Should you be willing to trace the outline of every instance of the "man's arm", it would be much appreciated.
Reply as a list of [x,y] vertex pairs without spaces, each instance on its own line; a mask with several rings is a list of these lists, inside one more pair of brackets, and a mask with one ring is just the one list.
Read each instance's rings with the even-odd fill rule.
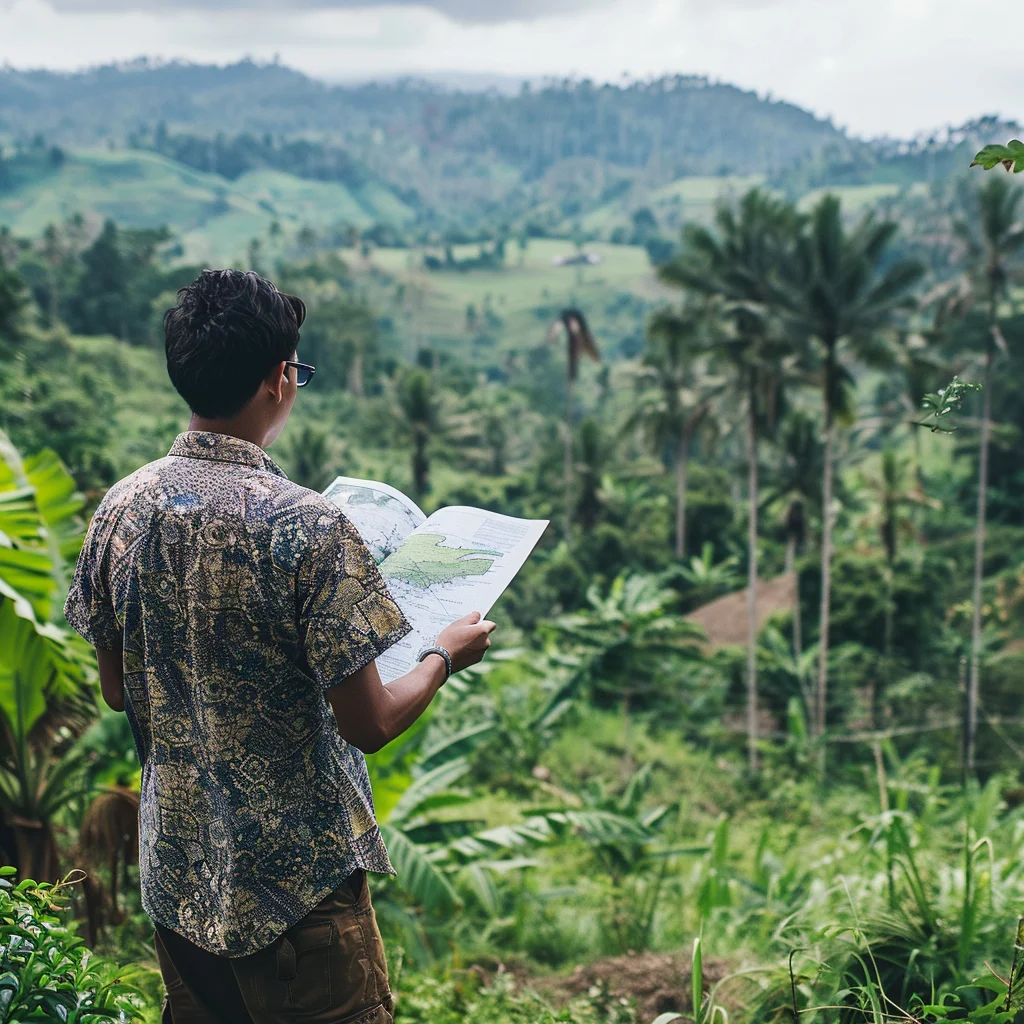
[[96,654],[99,671],[102,695],[104,700],[111,709],[118,712],[123,712],[125,707],[123,684],[123,649],[111,650],[96,648]]
[[[406,731],[421,716],[445,682],[446,664],[438,654],[428,657],[413,670],[386,686],[382,683],[375,661],[351,675],[342,683],[324,692],[334,711],[340,733],[345,740],[367,754],[375,753]],[[479,613],[473,613],[446,628],[438,639],[438,644],[448,650],[456,672],[481,661],[491,644],[490,635],[496,624],[482,619]]]
[[329,690],[325,694],[333,709],[340,733],[345,740],[366,754],[375,753],[406,731],[426,709],[442,686],[446,669],[443,659],[431,657],[407,674],[386,687],[382,682],[374,661],[341,684]]

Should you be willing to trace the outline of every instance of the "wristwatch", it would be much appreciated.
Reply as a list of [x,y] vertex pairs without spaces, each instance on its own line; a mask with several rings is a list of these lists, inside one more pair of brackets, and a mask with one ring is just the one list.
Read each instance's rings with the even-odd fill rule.
[[438,655],[444,660],[446,667],[445,683],[450,678],[453,673],[453,664],[451,655],[444,647],[438,646],[432,646],[421,651],[418,657],[418,662],[423,662],[427,656],[434,655]]

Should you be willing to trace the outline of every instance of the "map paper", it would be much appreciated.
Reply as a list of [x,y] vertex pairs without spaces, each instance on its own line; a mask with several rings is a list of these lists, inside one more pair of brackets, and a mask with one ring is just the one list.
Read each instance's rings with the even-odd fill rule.
[[378,564],[395,551],[406,537],[427,518],[413,501],[393,487],[381,482],[338,477],[323,494],[327,499],[340,507],[359,533]]
[[413,628],[410,634],[376,660],[383,682],[388,683],[415,668],[419,651],[434,644],[440,631],[452,622],[476,610],[485,616],[521,568],[548,526],[548,521],[518,519],[479,509],[458,506],[439,510],[428,518],[402,493],[382,483],[339,478],[327,490],[324,496],[341,507],[375,556],[391,593]]

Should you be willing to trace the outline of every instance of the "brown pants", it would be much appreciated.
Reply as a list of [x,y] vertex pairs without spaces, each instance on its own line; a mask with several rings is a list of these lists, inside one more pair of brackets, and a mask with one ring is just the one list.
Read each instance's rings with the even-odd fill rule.
[[365,872],[357,871],[338,889],[264,951],[241,958],[221,957],[203,950],[175,932],[156,925],[156,948],[167,991],[163,1020],[165,1024],[271,1024],[299,1020],[312,1024],[393,1024],[393,1009],[384,950],[371,902]]

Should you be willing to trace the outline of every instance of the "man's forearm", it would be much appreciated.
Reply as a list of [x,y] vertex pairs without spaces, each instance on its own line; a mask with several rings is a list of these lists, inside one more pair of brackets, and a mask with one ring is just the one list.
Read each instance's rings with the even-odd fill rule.
[[405,732],[427,708],[444,682],[446,667],[442,658],[431,655],[408,673],[386,686],[382,683],[376,664],[372,662],[340,684],[325,693],[332,707],[342,737],[365,753],[374,753]]
[[117,712],[123,712],[125,707],[123,684],[123,645],[116,650],[96,649],[96,655],[101,684],[101,692],[105,701],[111,709]]
[[428,656],[425,660],[404,676],[382,687],[385,695],[382,733],[385,745],[404,733],[422,715],[444,683],[446,675],[446,663],[438,656]]

